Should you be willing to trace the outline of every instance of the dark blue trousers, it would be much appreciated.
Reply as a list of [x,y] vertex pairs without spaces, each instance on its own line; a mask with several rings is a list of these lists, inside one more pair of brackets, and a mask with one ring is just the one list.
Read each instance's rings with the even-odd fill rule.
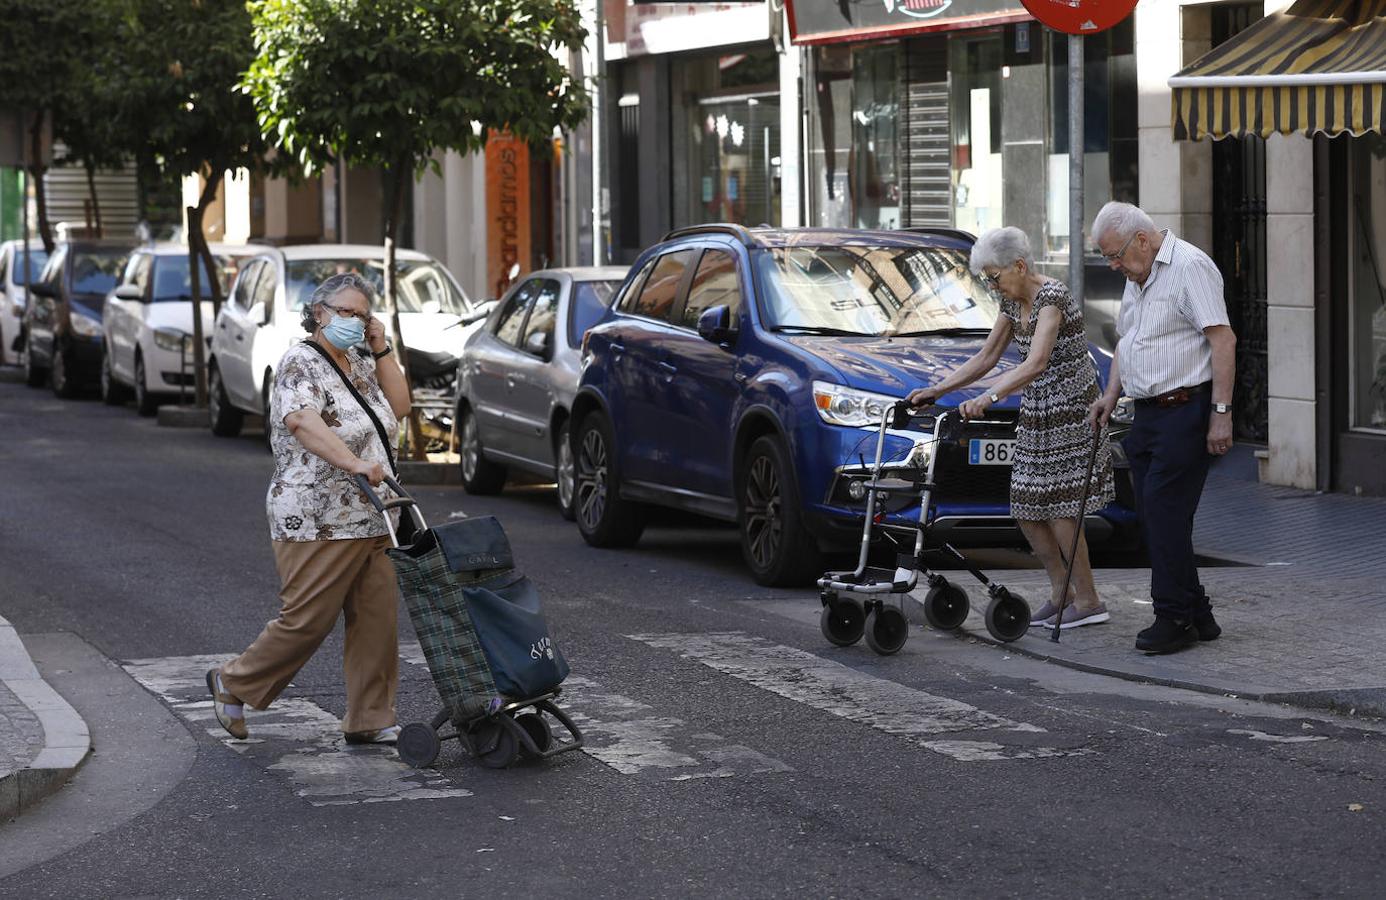
[[1161,408],[1153,404],[1137,404],[1133,428],[1122,443],[1130,461],[1138,512],[1141,518],[1152,570],[1151,592],[1155,615],[1188,620],[1210,609],[1195,563],[1192,539],[1194,518],[1211,460],[1206,447],[1211,398],[1205,390],[1181,406]]

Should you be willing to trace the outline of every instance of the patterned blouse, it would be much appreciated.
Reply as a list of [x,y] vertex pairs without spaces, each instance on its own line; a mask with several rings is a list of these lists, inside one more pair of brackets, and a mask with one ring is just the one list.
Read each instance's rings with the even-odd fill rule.
[[[276,465],[266,501],[272,541],[309,541],[379,537],[388,534],[383,520],[348,473],[307,450],[287,429],[283,418],[298,410],[311,410],[320,414],[325,422],[356,456],[368,462],[378,462],[389,472],[389,459],[373,424],[325,357],[304,342],[293,345],[280,360],[271,397],[270,442]],[[351,382],[372,407],[392,442],[396,439],[399,424],[377,381],[374,359],[352,348],[348,350]]]

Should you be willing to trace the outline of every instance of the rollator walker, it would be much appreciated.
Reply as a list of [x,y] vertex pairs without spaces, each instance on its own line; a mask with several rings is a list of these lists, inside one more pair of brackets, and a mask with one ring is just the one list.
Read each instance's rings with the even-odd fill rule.
[[[937,412],[924,466],[892,466],[893,473],[904,477],[885,477],[883,458],[887,429],[905,427],[912,416],[926,414],[925,410],[914,411],[906,401],[899,401],[882,412],[874,461],[864,486],[866,503],[858,561],[853,571],[829,571],[817,582],[823,607],[819,624],[825,639],[837,646],[851,646],[864,636],[868,647],[885,656],[900,651],[909,636],[908,623],[904,610],[904,596],[916,589],[922,577],[929,589],[923,604],[926,621],[937,630],[958,631],[971,611],[968,593],[942,575],[927,568],[924,561],[925,551],[936,548],[953,557],[984,586],[990,599],[983,618],[988,632],[999,641],[1011,642],[1026,634],[1030,624],[1030,609],[1024,599],[988,577],[948,542],[930,543],[930,532],[933,515],[934,475],[941,442],[956,437],[964,423],[955,409]],[[884,528],[884,507],[891,496],[903,500],[919,497],[919,515],[912,552],[897,552],[894,571],[867,565],[876,527]],[[1004,424],[978,420],[979,425]]]

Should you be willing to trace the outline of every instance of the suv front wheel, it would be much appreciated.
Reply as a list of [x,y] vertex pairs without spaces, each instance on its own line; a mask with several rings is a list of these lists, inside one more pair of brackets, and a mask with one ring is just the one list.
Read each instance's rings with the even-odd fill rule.
[[783,444],[776,437],[766,436],[757,439],[750,447],[743,464],[738,500],[739,526],[743,556],[757,583],[769,586],[795,586],[810,583],[823,573],[822,555],[813,536],[805,528],[792,466]]
[[644,508],[640,505],[621,498],[612,428],[605,415],[595,412],[585,416],[580,424],[574,449],[575,487],[573,504],[580,532],[587,544],[598,547],[626,547],[634,545],[639,539],[644,527]]

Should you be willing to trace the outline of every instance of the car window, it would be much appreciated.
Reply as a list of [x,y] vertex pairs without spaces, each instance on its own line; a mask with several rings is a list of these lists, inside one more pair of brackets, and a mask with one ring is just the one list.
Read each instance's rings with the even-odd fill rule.
[[571,347],[579,347],[585,334],[604,314],[614,294],[621,284],[617,281],[582,281],[574,283],[570,303],[568,340]]
[[253,302],[255,281],[260,275],[265,265],[262,261],[256,260],[248,264],[237,278],[233,298],[235,305],[243,311],[248,311]]
[[689,328],[696,329],[700,315],[707,309],[716,306],[728,306],[734,319],[740,308],[741,294],[735,255],[725,250],[710,249],[704,252],[694,276],[681,318],[681,324]]
[[[397,308],[400,313],[414,313],[424,311],[425,304],[429,304],[428,310],[461,316],[471,310],[471,304],[452,278],[439,264],[425,260],[396,260]],[[332,275],[348,272],[359,274],[374,285],[378,296],[382,296],[384,288],[384,267],[382,259],[352,258],[300,259],[288,261],[286,271],[287,302],[291,309],[300,309],[321,282]]]
[[531,309],[520,344],[521,348],[526,346],[531,335],[537,333],[549,334],[551,347],[555,325],[561,285],[558,281],[551,279],[544,279],[539,284],[534,298],[530,305]]
[[[9,269],[15,286],[21,287],[34,279],[25,276],[23,245],[13,248],[9,255],[5,259],[5,265],[0,266],[0,283],[6,282],[5,272]],[[28,272],[37,275],[42,272],[48,260],[48,254],[43,249],[30,249]]]
[[646,280],[659,258],[651,258],[628,283],[627,287],[618,302],[618,310],[628,313],[632,312]]
[[62,274],[68,251],[67,245],[61,245],[54,253],[41,273],[39,280],[56,288],[60,286]]
[[496,321],[495,332],[498,339],[514,346],[520,346],[520,336],[526,313],[535,296],[538,292],[539,284],[538,279],[531,279],[522,284],[509,298]]
[[[163,256],[157,259],[154,265],[154,285],[153,302],[191,301],[192,297],[189,265],[186,257]],[[224,258],[213,256],[214,263],[217,267],[215,273],[208,273],[203,262],[199,287],[199,298],[210,299],[210,277],[214,274],[220,285],[223,278]]]
[[128,251],[95,248],[79,251],[75,254],[73,263],[71,289],[74,294],[104,294],[116,287],[128,257]]
[[147,288],[152,259],[149,254],[140,253],[132,256],[127,264],[122,281],[122,285],[131,285],[136,287],[143,293]]
[[263,304],[267,314],[270,314],[274,307],[275,293],[277,282],[277,269],[273,263],[267,262],[261,266],[262,271],[256,282],[255,288],[252,298],[252,306],[256,304]]
[[633,314],[664,321],[670,321],[677,290],[687,268],[692,261],[696,250],[689,249],[670,252],[661,256],[642,288],[631,310]]

